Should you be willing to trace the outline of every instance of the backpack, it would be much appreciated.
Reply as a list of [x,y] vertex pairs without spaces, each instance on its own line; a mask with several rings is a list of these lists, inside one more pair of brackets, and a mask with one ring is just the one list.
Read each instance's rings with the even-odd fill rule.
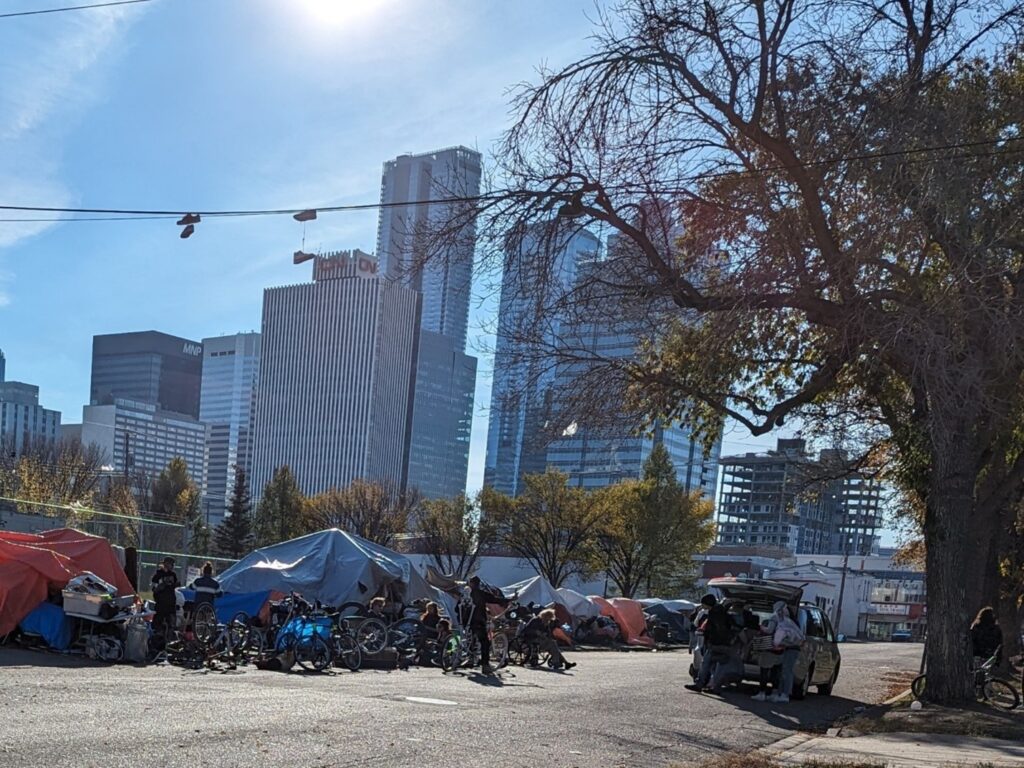
[[704,633],[705,641],[711,645],[729,645],[732,639],[731,621],[727,611],[721,605],[716,605],[709,610],[707,618],[704,624]]

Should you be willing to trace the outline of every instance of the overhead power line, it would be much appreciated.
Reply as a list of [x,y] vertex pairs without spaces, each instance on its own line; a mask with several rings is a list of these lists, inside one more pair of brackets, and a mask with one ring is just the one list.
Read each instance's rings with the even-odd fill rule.
[[[176,218],[184,212],[210,218],[275,216],[300,214],[311,211],[323,213],[366,211],[439,204],[474,203],[522,195],[535,196],[538,192],[530,190],[506,190],[471,196],[456,196],[409,201],[364,203],[344,205],[302,206],[264,209],[214,210],[181,209],[167,210],[112,208],[76,208],[49,206],[0,205],[0,211],[78,214],[85,214],[79,217],[0,218],[0,223],[151,220]],[[1009,137],[996,139],[875,152],[829,158],[790,165],[779,165],[756,169],[738,169],[703,173],[677,180],[677,182],[694,182],[732,176],[740,177],[771,173],[799,168],[815,168],[849,162],[858,162],[961,150],[959,154],[928,159],[922,162],[947,162],[954,159],[1019,154],[1024,148],[1006,148],[1007,143],[1024,142],[1024,137]],[[988,152],[971,153],[962,151],[1004,144],[1004,148]]]
[[38,15],[100,8],[152,2],[152,0],[114,0],[116,1],[44,9],[28,11],[10,12],[0,14],[0,19]]

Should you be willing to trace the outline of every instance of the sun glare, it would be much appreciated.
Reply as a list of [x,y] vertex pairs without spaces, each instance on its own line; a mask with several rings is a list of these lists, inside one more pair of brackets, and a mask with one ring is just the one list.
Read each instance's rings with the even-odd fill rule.
[[350,27],[372,16],[384,6],[389,0],[297,0],[314,23],[335,28],[345,28]]

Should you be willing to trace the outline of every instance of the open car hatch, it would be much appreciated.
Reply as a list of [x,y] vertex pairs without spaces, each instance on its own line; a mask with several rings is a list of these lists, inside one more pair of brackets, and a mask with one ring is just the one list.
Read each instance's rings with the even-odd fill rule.
[[761,579],[741,579],[733,577],[721,577],[709,580],[707,586],[720,592],[725,599],[736,598],[740,599],[747,603],[766,603],[770,604],[780,600],[792,605],[798,605],[803,595],[803,588]]

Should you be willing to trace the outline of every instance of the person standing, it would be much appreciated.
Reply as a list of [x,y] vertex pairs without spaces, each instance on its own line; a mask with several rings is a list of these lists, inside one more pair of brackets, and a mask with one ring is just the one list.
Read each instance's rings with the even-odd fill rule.
[[212,563],[206,562],[202,569],[202,575],[194,580],[187,588],[195,590],[194,604],[197,609],[199,605],[206,603],[213,605],[215,597],[219,597],[223,594],[220,588],[219,581],[213,577],[213,568]]
[[176,599],[176,590],[180,585],[174,569],[174,558],[167,556],[163,561],[151,579],[151,585],[156,605],[156,612],[153,621],[154,631],[165,636],[175,629],[177,608]]
[[782,662],[782,649],[774,647],[774,636],[778,626],[779,618],[773,610],[772,615],[760,627],[761,637],[772,638],[772,648],[760,650],[758,654],[759,674],[759,691],[752,698],[757,701],[767,701],[769,697],[769,682],[773,689],[773,695],[777,695],[781,687],[780,683],[779,674]]
[[782,649],[781,674],[781,684],[779,692],[771,696],[769,700],[776,703],[788,703],[791,695],[794,682],[794,670],[805,638],[804,634],[792,617],[789,608],[785,602],[779,601],[773,605],[773,612],[777,619],[777,626],[773,638],[773,647]]
[[488,629],[488,620],[489,616],[487,606],[493,604],[503,607],[507,606],[510,601],[493,588],[485,588],[478,576],[474,576],[469,580],[471,609],[468,623],[469,629],[479,642],[481,654],[481,671],[485,674],[493,674],[494,670],[490,663],[490,639]]
[[701,663],[696,682],[684,688],[699,693],[709,686],[716,664],[728,662],[731,643],[733,639],[732,622],[726,609],[714,595],[708,594],[701,599],[701,604],[707,608],[707,614],[699,628],[703,631],[703,650]]
[[[996,619],[995,613],[992,607],[985,607],[980,610],[970,628],[970,635],[973,655],[976,659],[976,666],[986,661],[1000,651],[1002,643],[1002,631]],[[997,659],[997,663],[1001,660]]]

